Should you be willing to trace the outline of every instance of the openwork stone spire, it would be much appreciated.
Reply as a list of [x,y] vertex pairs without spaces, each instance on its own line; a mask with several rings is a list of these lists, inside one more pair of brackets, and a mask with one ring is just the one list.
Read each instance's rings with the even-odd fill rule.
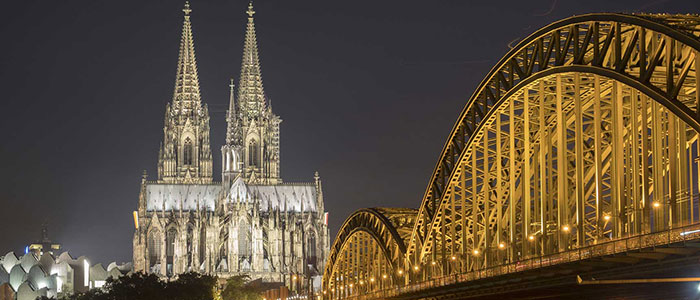
[[[273,113],[270,106],[267,102],[263,88],[254,20],[255,12],[251,1],[246,12],[248,16],[237,96],[236,100],[231,93],[227,121],[226,143],[222,148],[222,159],[223,163],[222,182],[232,182],[237,176],[242,176],[247,183],[277,184],[281,182],[279,169],[280,151],[279,126],[281,119]],[[233,93],[233,82],[230,87]]]
[[201,109],[201,102],[198,75],[195,57],[194,45],[190,17],[191,10],[188,0],[183,8],[184,16],[184,21],[180,45],[175,87],[173,98],[173,108],[180,113],[189,113],[193,111]]
[[190,18],[191,11],[189,2],[185,2],[183,27],[180,45],[175,87],[172,102],[166,106],[164,130],[164,140],[159,153],[158,173],[160,182],[175,183],[209,183],[212,179],[212,161],[209,136],[209,117],[207,105],[202,105],[201,100]]
[[265,107],[265,103],[263,86],[258,53],[257,41],[253,16],[255,13],[251,0],[247,9],[248,20],[244,44],[241,68],[241,74],[239,80],[238,97],[240,113],[243,118],[258,118],[264,111]]

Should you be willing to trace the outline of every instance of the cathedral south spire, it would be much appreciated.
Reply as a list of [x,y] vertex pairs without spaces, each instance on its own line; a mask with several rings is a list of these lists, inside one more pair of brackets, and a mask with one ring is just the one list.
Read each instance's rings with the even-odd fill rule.
[[190,17],[191,9],[188,0],[183,8],[184,18],[177,69],[175,89],[173,99],[173,107],[186,113],[201,109],[201,104],[199,82],[195,57],[194,46]]
[[207,105],[202,105],[195,55],[190,13],[192,12],[188,0],[183,7],[184,18],[178,58],[175,85],[172,101],[166,107],[164,130],[164,141],[159,153],[159,163],[158,167],[159,181],[173,183],[207,183],[212,181],[212,160],[209,139],[209,117]]

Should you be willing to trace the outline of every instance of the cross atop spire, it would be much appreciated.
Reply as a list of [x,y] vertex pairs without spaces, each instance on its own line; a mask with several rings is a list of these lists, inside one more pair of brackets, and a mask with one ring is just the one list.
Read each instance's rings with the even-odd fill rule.
[[253,18],[253,16],[255,13],[255,11],[253,9],[253,5],[252,0],[249,3],[248,9],[246,13],[248,14],[249,18]]
[[186,17],[190,16],[188,15],[193,11],[190,8],[190,6],[189,1],[185,1],[185,3],[184,7],[182,11],[183,11]]

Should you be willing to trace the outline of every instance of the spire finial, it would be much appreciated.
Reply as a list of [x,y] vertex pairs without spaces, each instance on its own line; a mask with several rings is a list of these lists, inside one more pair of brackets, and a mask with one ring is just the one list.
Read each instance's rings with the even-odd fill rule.
[[230,78],[230,82],[229,86],[231,89],[232,92],[235,86],[234,81],[234,79],[232,78]]
[[251,0],[249,3],[248,9],[246,13],[248,14],[249,18],[252,18],[255,13],[255,11],[253,9],[253,4]]
[[189,15],[191,12],[189,1],[185,1],[185,3],[184,7],[182,11],[184,12],[185,16],[189,16]]

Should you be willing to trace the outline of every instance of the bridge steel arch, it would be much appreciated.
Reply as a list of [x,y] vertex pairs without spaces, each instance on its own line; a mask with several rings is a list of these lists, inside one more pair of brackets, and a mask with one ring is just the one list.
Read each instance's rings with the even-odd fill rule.
[[[449,136],[428,185],[405,245],[404,262],[395,261],[395,267],[406,271],[398,284],[422,283],[437,275],[467,274],[506,265],[636,236],[648,236],[700,223],[697,206],[700,189],[700,143],[698,138],[700,130],[700,78],[696,75],[700,67],[700,17],[689,15],[653,15],[589,14],[568,18],[549,25],[528,36],[502,58],[483,80],[465,106]],[[335,243],[342,245],[348,236],[339,234]],[[334,294],[334,298],[357,294],[360,289],[343,294]],[[332,252],[342,256],[343,247],[333,247]]]
[[412,230],[417,210],[405,208],[367,208],[356,211],[346,220],[339,231],[332,247],[325,269],[323,278],[324,292],[333,294],[337,297],[350,295],[353,291],[386,288],[398,283],[403,277],[395,271],[402,268],[405,261],[406,248],[405,243]]

